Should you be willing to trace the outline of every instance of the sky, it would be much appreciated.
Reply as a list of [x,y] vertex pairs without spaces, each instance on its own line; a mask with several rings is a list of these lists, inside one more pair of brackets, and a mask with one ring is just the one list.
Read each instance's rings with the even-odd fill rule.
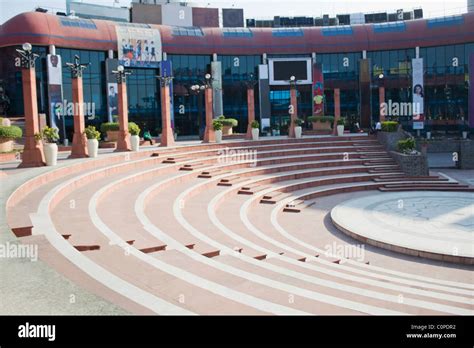
[[[350,0],[236,0],[232,1],[224,0],[192,0],[191,2],[202,7],[237,8],[244,8],[244,14],[246,18],[269,19],[276,15],[285,16],[310,16],[317,17],[327,13],[332,16],[339,14],[365,12],[392,11],[398,9],[411,10],[415,8],[423,8],[425,18],[464,13],[467,7],[467,0]],[[65,0],[0,0],[0,24],[17,14],[33,10],[37,6],[65,11]],[[82,2],[113,6],[114,0],[82,0]],[[132,0],[117,0],[120,6],[129,6]]]

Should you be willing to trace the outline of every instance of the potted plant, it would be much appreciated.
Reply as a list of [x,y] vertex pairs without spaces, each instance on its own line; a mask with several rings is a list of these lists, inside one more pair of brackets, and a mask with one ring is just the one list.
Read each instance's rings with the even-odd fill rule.
[[399,123],[395,121],[385,121],[381,123],[382,132],[386,132],[391,133],[397,132]]
[[467,136],[469,131],[469,127],[466,121],[464,119],[463,124],[461,128],[462,130],[462,137],[463,139],[467,139]]
[[307,119],[312,123],[313,130],[323,130],[327,131],[327,130],[331,131],[331,125],[332,125],[334,121],[334,117],[332,116],[312,116]]
[[222,132],[223,127],[222,122],[218,119],[214,119],[212,125],[215,135],[216,143],[221,143],[222,141],[223,130]]
[[299,118],[296,118],[294,121],[294,126],[295,124],[294,130],[295,134],[295,138],[301,138],[302,134],[302,125],[304,124],[304,120]]
[[115,142],[118,140],[119,132],[119,123],[115,122],[109,122],[101,124],[100,131],[101,132],[99,133],[106,134],[106,140],[111,142]]
[[339,136],[343,136],[344,134],[345,119],[341,117],[337,121],[337,135]]
[[401,153],[406,154],[418,154],[418,153],[415,149],[416,146],[414,138],[406,138],[408,139],[399,140],[397,144],[398,151]]
[[139,135],[141,130],[137,124],[133,122],[129,122],[128,127],[129,132],[131,136],[130,140],[132,151],[139,151],[140,142],[140,138]]
[[223,129],[222,128],[223,135],[232,135],[233,133],[233,127],[235,127],[238,125],[238,121],[236,119],[230,118],[226,118],[224,117],[226,116],[222,115],[217,118],[222,123]]
[[14,139],[23,137],[22,136],[22,129],[16,126],[10,126],[0,125],[0,152],[9,152],[13,151],[13,143]]
[[58,148],[57,143],[56,143],[59,139],[58,128],[53,128],[45,126],[41,133],[42,138],[44,142],[43,146],[46,163],[47,166],[53,166],[57,164]]
[[179,128],[175,127],[174,130],[174,140],[177,141],[179,133]]
[[272,127],[272,135],[275,136],[279,136],[280,134],[280,126],[278,124],[274,124]]
[[258,121],[254,121],[251,123],[252,133],[252,139],[254,140],[258,140],[259,138],[259,130],[260,126]]
[[86,135],[87,141],[87,145],[88,153],[89,157],[94,158],[96,158],[98,154],[99,143],[98,141],[100,138],[101,133],[100,132],[96,130],[95,126],[89,125],[91,126],[86,127],[84,133]]

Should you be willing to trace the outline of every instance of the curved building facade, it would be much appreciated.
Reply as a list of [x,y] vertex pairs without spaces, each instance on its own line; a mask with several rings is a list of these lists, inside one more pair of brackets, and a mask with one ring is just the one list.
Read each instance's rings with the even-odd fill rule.
[[[298,115],[305,119],[315,113],[315,88],[321,87],[324,95],[323,111],[327,116],[334,113],[334,89],[340,89],[340,115],[359,120],[366,128],[378,120],[380,107],[380,88],[384,88],[385,102],[412,103],[413,59],[421,59],[424,92],[424,115],[427,125],[434,127],[456,127],[469,117],[469,83],[474,51],[474,13],[440,18],[391,23],[330,27],[290,28],[220,28],[176,27],[69,18],[42,13],[31,12],[16,16],[0,26],[0,75],[10,100],[9,115],[22,115],[21,71],[14,66],[15,48],[29,41],[40,56],[40,62],[37,66],[39,110],[49,116],[52,97],[47,65],[48,54],[60,55],[62,62],[62,99],[71,100],[71,79],[65,64],[78,55],[82,61],[91,63],[84,76],[84,93],[86,101],[95,104],[95,117],[88,119],[89,123],[99,123],[107,120],[111,113],[109,92],[113,79],[109,73],[114,64],[120,63],[128,66],[132,72],[128,80],[130,120],[139,122],[154,133],[160,132],[160,102],[156,76],[170,68],[174,77],[173,92],[174,125],[182,135],[196,135],[202,127],[202,96],[193,94],[190,87],[203,79],[206,73],[212,73],[215,80],[215,113],[238,119],[240,132],[246,130],[247,104],[245,83],[253,74],[258,80],[256,98],[256,116],[269,121],[264,124],[284,126],[288,120],[289,88],[286,83],[272,83],[272,64],[277,61],[309,61],[311,66],[306,82],[298,84]],[[410,115],[398,115],[403,124],[411,121]]]

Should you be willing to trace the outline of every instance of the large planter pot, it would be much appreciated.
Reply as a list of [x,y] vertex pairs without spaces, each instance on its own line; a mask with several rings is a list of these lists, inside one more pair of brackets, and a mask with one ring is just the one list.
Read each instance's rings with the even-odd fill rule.
[[222,131],[223,135],[231,135],[233,134],[233,130],[232,126],[223,126],[223,127]]
[[431,133],[429,130],[426,134],[426,139],[431,139]]
[[344,125],[337,125],[337,135],[339,136],[343,136],[344,134]]
[[462,137],[463,139],[467,139],[467,136],[468,132],[467,131],[463,131],[462,133]]
[[295,138],[301,138],[302,134],[302,127],[300,126],[296,126],[294,129],[295,134]]
[[9,152],[13,151],[13,140],[12,140],[9,138],[3,138],[1,139],[0,140],[0,153],[3,152]]
[[88,154],[90,158],[95,158],[99,155],[98,154],[99,143],[97,139],[89,139],[88,138],[87,143]]
[[257,128],[252,128],[252,140],[259,140],[259,129]]
[[58,148],[57,144],[55,143],[44,143],[43,146],[44,154],[47,167],[48,166],[54,166],[57,164]]
[[312,126],[313,130],[325,130],[323,131],[329,130],[330,132],[331,128],[331,123],[329,122],[312,122]]
[[133,135],[130,137],[131,147],[132,151],[136,151],[135,152],[139,151],[140,141],[140,137],[137,135]]
[[113,142],[117,142],[118,140],[119,135],[119,131],[107,131],[107,141]]
[[221,130],[217,130],[216,129],[215,134],[216,143],[221,143],[222,141],[223,131]]

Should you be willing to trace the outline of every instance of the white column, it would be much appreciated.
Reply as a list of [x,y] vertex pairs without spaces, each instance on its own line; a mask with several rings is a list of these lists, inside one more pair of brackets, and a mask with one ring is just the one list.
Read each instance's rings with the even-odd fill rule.
[[49,54],[54,55],[56,55],[56,49],[55,45],[50,45],[49,48]]
[[415,49],[416,54],[416,58],[420,58],[420,48],[418,45]]

